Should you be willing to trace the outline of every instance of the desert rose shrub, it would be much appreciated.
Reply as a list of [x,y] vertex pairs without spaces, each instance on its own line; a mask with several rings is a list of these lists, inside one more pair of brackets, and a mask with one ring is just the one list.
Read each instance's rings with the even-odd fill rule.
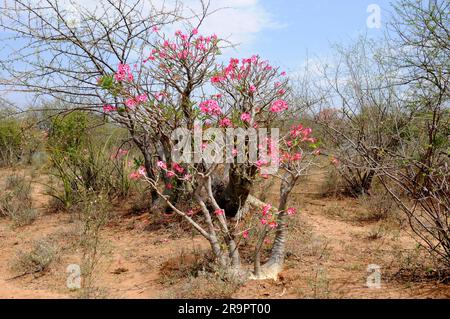
[[[105,103],[103,110],[113,121],[126,127],[144,155],[144,161],[138,164],[129,178],[145,180],[168,208],[188,221],[210,244],[218,265],[234,278],[244,275],[239,252],[239,242],[251,235],[258,237],[254,253],[254,269],[252,276],[256,278],[276,277],[283,263],[288,217],[296,212],[295,208],[288,208],[289,195],[301,176],[305,175],[319,152],[311,129],[296,123],[290,130],[273,130],[284,122],[283,114],[289,109],[289,85],[287,75],[256,55],[245,59],[231,59],[227,65],[217,65],[220,52],[220,40],[215,36],[200,36],[196,28],[187,33],[177,31],[173,39],[155,30],[155,42],[152,50],[142,63],[133,67],[120,62],[116,73],[103,76],[97,81],[105,91]],[[257,177],[281,179],[280,199],[276,206],[262,202],[249,195],[254,181]],[[269,241],[272,234],[272,252],[268,261],[262,266],[261,257],[262,243]],[[248,227],[241,222],[243,215],[253,213],[256,222]],[[188,209],[182,209],[183,205],[182,197],[190,199]],[[259,128],[270,129],[271,137],[265,131],[257,133]]]

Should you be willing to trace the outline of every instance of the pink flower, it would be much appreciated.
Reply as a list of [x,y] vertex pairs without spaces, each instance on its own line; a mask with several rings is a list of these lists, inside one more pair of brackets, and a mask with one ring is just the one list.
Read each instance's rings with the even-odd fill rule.
[[250,123],[251,119],[251,115],[248,113],[242,113],[240,118],[242,121]]
[[184,168],[179,165],[178,163],[174,163],[173,162],[172,167],[176,172],[181,174],[184,173]]
[[160,100],[165,97],[168,97],[168,93],[166,92],[159,92],[155,94],[155,98],[158,100]]
[[138,172],[139,175],[144,176],[146,175],[146,170],[144,166],[140,166],[137,172]]
[[297,211],[296,210],[295,208],[288,208],[287,210],[287,214],[290,216],[295,215]]
[[286,91],[285,89],[281,89],[278,91],[278,95],[283,95],[287,92]]
[[222,119],[219,122],[219,126],[224,127],[231,127],[232,125],[232,123],[230,119],[226,117]]
[[262,217],[261,222],[262,225],[266,225],[268,223],[267,219],[263,218]]
[[136,100],[133,98],[129,98],[131,99],[127,99],[125,102],[125,105],[130,108],[136,106],[137,104]]
[[281,100],[278,100],[274,101],[271,107],[270,111],[274,113],[277,113],[282,112],[288,109],[288,105],[285,101],[280,99]]
[[264,159],[259,159],[261,160],[257,160],[255,164],[258,168],[262,168],[260,167],[264,166],[268,164],[268,161]]
[[189,54],[190,53],[186,50],[182,50],[184,51],[178,53],[178,58],[181,59],[187,59],[187,58]]
[[208,100],[201,103],[200,104],[200,109],[202,113],[213,115],[218,115],[222,114],[222,111],[219,106],[216,100]]
[[250,93],[252,93],[256,92],[256,87],[254,85],[250,85],[249,90]]
[[137,172],[133,172],[129,175],[130,179],[135,180],[139,179],[140,177],[140,176]]
[[300,161],[302,158],[302,154],[300,153],[296,153],[293,157],[292,155],[292,160],[295,161]]
[[226,80],[225,79],[223,76],[216,75],[216,76],[211,77],[211,82],[214,83],[220,83]]
[[136,98],[135,98],[137,102],[141,103],[145,103],[147,100],[147,96],[145,94],[141,94],[141,95],[136,96]]
[[170,171],[167,172],[167,177],[171,178],[175,176],[176,174],[174,172]]
[[116,80],[120,82],[126,80],[131,81],[129,82],[133,81],[133,76],[131,72],[130,66],[127,64],[125,64],[119,63],[118,70],[114,76]]
[[194,215],[194,211],[191,209],[187,211],[186,214],[188,216],[193,216]]
[[322,150],[318,149],[314,151],[313,154],[314,155],[316,156],[321,155],[321,151]]
[[198,33],[198,29],[196,28],[195,27],[192,31],[192,35],[197,35]]
[[213,212],[218,216],[220,216],[224,215],[224,210],[222,209],[218,209]]
[[116,107],[115,107],[111,105],[108,104],[103,106],[103,111],[106,112],[111,112],[116,110]]
[[153,26],[152,31],[156,33],[157,31],[158,33],[159,29],[157,26]]
[[242,233],[243,238],[247,239],[249,236],[249,232],[250,231],[246,230]]
[[286,76],[286,72],[284,70],[282,73],[281,71],[281,76]]
[[169,183],[167,184],[166,185],[166,189],[170,190],[173,189],[173,185]]
[[158,161],[157,164],[158,167],[165,170],[166,168],[167,170],[167,165],[166,163],[162,161]]
[[278,225],[275,221],[272,221],[268,224],[271,229],[275,229]]
[[155,56],[151,55],[146,59],[144,60],[144,64],[145,63],[150,60],[153,61],[155,61],[156,57],[155,59]]
[[272,209],[272,205],[271,204],[267,204],[263,206],[262,216],[263,214],[263,216],[267,216],[271,209]]
[[134,172],[129,175],[130,179],[136,180],[140,178],[145,176],[146,175],[146,171],[145,167],[141,166],[140,166],[137,171]]
[[232,154],[234,157],[238,155],[238,151],[235,147],[232,151]]

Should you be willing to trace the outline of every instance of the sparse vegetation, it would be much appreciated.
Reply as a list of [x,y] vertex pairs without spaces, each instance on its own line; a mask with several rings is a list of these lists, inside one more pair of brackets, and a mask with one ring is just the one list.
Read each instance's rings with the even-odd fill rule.
[[107,244],[103,239],[101,235],[101,231],[106,224],[111,220],[112,216],[110,210],[110,206],[105,195],[93,193],[84,193],[83,200],[76,208],[79,216],[80,238],[79,244],[82,252],[81,263],[82,286],[80,298],[96,298],[101,297],[102,291],[101,287],[97,287],[97,274],[98,266],[105,254]]
[[20,251],[17,255],[16,259],[12,266],[13,270],[21,276],[23,275],[30,274],[36,275],[46,271],[50,268],[51,264],[58,258],[58,251],[54,244],[47,240],[44,239],[34,242],[30,251]]
[[[257,55],[229,59],[229,49],[235,44],[207,29],[205,21],[219,12],[206,0],[187,17],[182,2],[160,8],[145,0],[101,1],[98,10],[106,10],[101,18],[86,8],[79,10],[79,21],[68,23],[67,10],[61,5],[40,6],[32,1],[8,1],[0,5],[0,40],[7,44],[0,49],[9,51],[11,38],[17,47],[5,57],[0,55],[0,89],[8,93],[0,98],[0,268],[0,286],[25,288],[33,297],[36,284],[43,295],[88,298],[121,297],[213,298],[285,298],[422,297],[426,286],[441,296],[450,297],[450,93],[449,1],[397,0],[391,5],[392,13],[385,20],[386,36],[374,38],[369,34],[334,45],[329,55],[290,74]],[[81,288],[63,287],[66,265],[81,271]],[[382,270],[383,289],[372,290],[367,282],[370,265]],[[33,103],[6,101],[11,91],[33,95]],[[175,25],[180,27],[173,35],[170,31]]]
[[5,191],[0,196],[0,217],[2,215],[11,219],[14,227],[19,227],[29,225],[37,218],[38,214],[36,210],[32,207],[31,188],[31,184],[25,177],[17,175],[9,175],[6,179]]

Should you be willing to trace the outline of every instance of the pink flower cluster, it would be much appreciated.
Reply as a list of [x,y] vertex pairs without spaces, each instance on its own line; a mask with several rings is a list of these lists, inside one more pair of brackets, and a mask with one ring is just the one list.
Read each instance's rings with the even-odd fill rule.
[[[166,176],[170,178],[177,176],[179,179],[187,181],[191,180],[192,176],[189,174],[184,174],[185,173],[185,169],[179,164],[175,162],[173,162],[171,166],[172,170],[168,170],[168,164],[163,161],[157,161],[156,165],[157,165],[158,168],[163,170],[166,171]],[[185,175],[184,176],[180,176],[183,174]]]
[[240,119],[244,122],[250,123],[251,119],[251,115],[248,113],[242,113],[240,117]]
[[146,170],[144,166],[140,166],[137,171],[131,173],[129,178],[135,180],[140,178],[146,176]]
[[223,216],[225,212],[223,209],[218,209],[216,210],[215,210],[214,214],[218,216]]
[[125,101],[125,105],[130,108],[134,107],[140,104],[147,102],[148,99],[147,96],[148,95],[142,94],[132,98],[130,98]]
[[286,211],[289,216],[295,215],[297,212],[298,211],[294,208],[288,208],[287,211]]
[[303,157],[302,153],[296,153],[292,155],[290,153],[286,152],[282,154],[281,159],[284,162],[290,162],[301,161]]
[[165,170],[167,169],[167,164],[165,162],[161,161],[157,161],[157,167],[158,167]]
[[232,122],[229,118],[225,117],[223,118],[219,121],[219,126],[224,127],[224,128],[227,127],[232,127]]
[[216,100],[208,100],[201,103],[200,104],[200,108],[201,112],[206,114],[213,115],[221,115],[222,113],[222,111],[219,106]]
[[279,113],[284,111],[288,109],[288,105],[287,102],[281,99],[274,101],[270,109],[271,112],[275,113]]
[[[257,67],[264,70],[269,70],[273,67],[268,66],[267,61],[259,61],[259,56],[254,55],[250,58],[245,58],[241,60],[235,58],[231,58],[228,65],[211,78],[211,82],[214,84],[219,84],[223,83],[227,81],[227,79],[231,81],[235,80],[239,81],[244,80],[249,76],[252,66]],[[256,87],[252,84],[249,88],[249,92],[252,93],[256,92]],[[239,61],[241,63],[239,66]]]
[[290,133],[291,138],[305,142],[315,143],[316,141],[315,139],[311,137],[312,132],[312,128],[305,128],[300,124],[296,126],[292,126]]
[[177,173],[182,174],[184,173],[184,168],[179,165],[179,164],[174,162],[172,165],[172,169],[174,169]]
[[142,62],[154,61],[157,67],[167,74],[172,74],[174,68],[181,67],[186,61],[195,62],[200,64],[204,62],[207,55],[217,47],[218,37],[215,35],[205,37],[203,36],[198,36],[198,29],[194,29],[188,34],[184,33],[180,30],[175,31],[175,40],[170,40],[163,38],[151,52],[150,55]]
[[112,112],[117,110],[117,107],[107,104],[108,105],[104,105],[103,107],[103,111],[106,112]]
[[271,204],[267,204],[263,206],[262,214],[263,216],[267,216],[272,208],[272,205]]
[[114,76],[115,80],[119,82],[125,81],[125,80],[130,82],[133,81],[133,74],[132,74],[130,66],[127,64],[125,64],[119,63],[118,69]]

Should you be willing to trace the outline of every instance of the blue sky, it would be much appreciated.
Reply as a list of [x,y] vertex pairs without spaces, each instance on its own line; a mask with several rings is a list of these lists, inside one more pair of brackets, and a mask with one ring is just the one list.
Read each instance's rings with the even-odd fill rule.
[[[276,64],[291,70],[299,68],[304,62],[306,58],[323,57],[332,54],[332,45],[336,43],[344,44],[349,43],[360,35],[366,34],[372,38],[383,37],[384,28],[383,24],[388,18],[391,9],[389,0],[308,0],[263,0],[259,2],[265,10],[269,12],[274,23],[274,27],[265,28],[256,35],[250,43],[241,47],[239,53],[247,54],[257,53]],[[381,21],[382,25],[381,29],[367,27],[366,21],[370,14],[366,11],[370,4],[377,4],[381,10]]]
[[[200,29],[200,33],[209,34],[216,33],[221,37],[225,37],[236,43],[241,43],[236,51],[226,52],[225,57],[246,57],[256,53],[268,60],[274,65],[280,66],[287,71],[295,72],[300,69],[307,59],[326,58],[333,53],[332,45],[336,43],[349,44],[359,36],[366,34],[371,38],[383,37],[384,25],[390,14],[391,9],[390,0],[211,0],[212,9],[229,7],[211,16]],[[381,28],[368,28],[366,21],[370,14],[367,10],[370,4],[377,4],[381,10]],[[198,0],[183,0],[184,5],[194,9],[198,6]],[[25,96],[14,93],[13,98],[16,102],[25,103]],[[91,0],[76,0],[83,6],[92,6],[96,3]],[[0,59],[4,59],[8,54],[7,50],[2,50],[0,45]],[[151,0],[155,3],[163,0]]]

